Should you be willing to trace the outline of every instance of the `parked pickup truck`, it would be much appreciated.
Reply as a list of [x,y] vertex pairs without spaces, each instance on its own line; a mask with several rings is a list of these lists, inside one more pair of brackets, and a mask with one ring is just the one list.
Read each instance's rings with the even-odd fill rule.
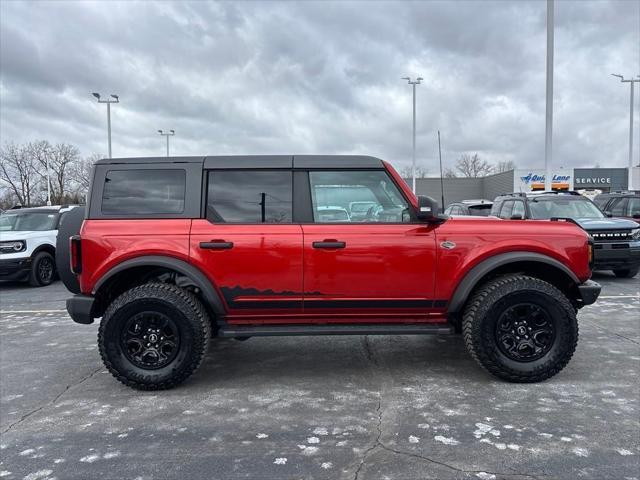
[[[513,222],[481,217],[449,218],[438,214],[438,204],[428,197],[416,197],[389,163],[369,156],[226,156],[108,159],[96,163],[87,211],[68,218],[61,226],[58,245],[65,244],[70,265],[60,275],[74,295],[66,304],[72,320],[86,325],[100,317],[98,345],[106,367],[122,383],[142,390],[170,388],[187,379],[200,366],[210,341],[217,337],[245,338],[256,336],[302,335],[445,334],[461,333],[470,355],[491,374],[511,382],[538,382],[559,373],[572,357],[578,338],[577,311],[597,299],[601,287],[590,279],[594,248],[589,237],[579,226],[564,222]],[[365,214],[353,214],[353,206],[368,202]]]

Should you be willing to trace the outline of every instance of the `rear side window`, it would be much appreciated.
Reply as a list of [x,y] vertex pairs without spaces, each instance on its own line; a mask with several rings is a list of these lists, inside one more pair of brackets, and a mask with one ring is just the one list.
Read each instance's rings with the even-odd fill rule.
[[208,177],[207,220],[216,223],[292,223],[292,172],[276,170],[271,171],[231,170],[210,171]]
[[185,194],[186,172],[182,169],[164,169],[160,170],[144,169],[128,169],[126,170],[111,170],[106,173],[101,208],[103,214],[118,215],[179,214],[183,212],[185,207]]
[[482,205],[470,206],[469,209],[469,214],[473,216],[488,216],[490,215],[492,206],[489,204],[485,204],[487,205]]

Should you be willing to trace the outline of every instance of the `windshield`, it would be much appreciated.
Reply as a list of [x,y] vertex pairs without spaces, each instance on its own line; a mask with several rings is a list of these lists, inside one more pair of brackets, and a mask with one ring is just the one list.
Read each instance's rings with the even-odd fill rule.
[[55,230],[56,226],[57,214],[50,212],[26,212],[24,213],[5,213],[0,215],[0,231],[4,232],[11,231],[40,231]]
[[556,217],[563,218],[605,218],[604,214],[590,201],[586,199],[549,198],[551,199],[535,199],[529,202],[532,219],[548,219]]

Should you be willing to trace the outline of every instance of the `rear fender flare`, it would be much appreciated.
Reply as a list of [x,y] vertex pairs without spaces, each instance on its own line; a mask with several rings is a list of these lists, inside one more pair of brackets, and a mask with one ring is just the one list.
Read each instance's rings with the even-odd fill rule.
[[139,257],[122,262],[112,268],[96,282],[92,292],[94,295],[114,276],[124,271],[132,268],[153,266],[154,267],[161,267],[173,270],[187,277],[193,281],[194,285],[200,289],[204,298],[213,312],[217,316],[223,316],[225,312],[224,304],[214,286],[202,271],[182,260],[172,257],[148,255]]

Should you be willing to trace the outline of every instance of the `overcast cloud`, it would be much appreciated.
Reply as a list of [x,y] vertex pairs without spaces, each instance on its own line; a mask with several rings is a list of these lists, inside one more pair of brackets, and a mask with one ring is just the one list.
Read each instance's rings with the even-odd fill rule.
[[[106,152],[106,106],[96,104],[90,92],[117,93],[122,102],[112,108],[114,156],[163,155],[165,147],[157,129],[174,129],[173,155],[309,153],[372,154],[389,160],[399,167],[409,164],[411,156],[411,90],[400,78],[407,75],[425,77],[425,83],[418,87],[418,163],[437,173],[437,129],[442,131],[444,161],[450,166],[461,153],[478,153],[491,162],[511,160],[524,169],[542,165],[544,157],[546,2],[308,2],[160,3],[14,2],[0,2],[1,26],[0,51],[0,134],[2,142],[23,142],[38,139],[76,144],[85,155]],[[621,84],[608,74],[640,75],[640,0],[591,2],[556,1],[554,166],[625,166],[627,159],[629,84]],[[636,134],[636,152],[640,151],[640,135]]]

